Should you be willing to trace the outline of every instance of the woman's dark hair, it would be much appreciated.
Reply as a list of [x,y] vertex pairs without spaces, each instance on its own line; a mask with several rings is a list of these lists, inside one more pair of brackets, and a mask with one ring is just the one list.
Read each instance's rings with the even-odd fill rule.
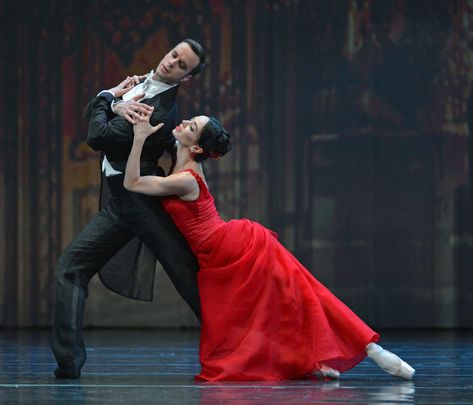
[[202,130],[198,144],[203,150],[203,152],[194,156],[194,161],[201,162],[208,158],[219,158],[231,151],[232,147],[229,133],[225,130],[217,119],[213,117],[209,117],[209,120]]
[[206,62],[206,59],[205,52],[201,44],[194,40],[189,38],[186,39],[181,42],[187,43],[195,54],[199,57],[199,63],[189,74],[192,76],[199,74],[204,67]]

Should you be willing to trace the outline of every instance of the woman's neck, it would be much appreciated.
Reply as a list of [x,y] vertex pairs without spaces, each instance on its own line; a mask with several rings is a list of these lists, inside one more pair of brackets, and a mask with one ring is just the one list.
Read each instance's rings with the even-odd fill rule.
[[189,153],[187,153],[178,149],[176,162],[174,167],[173,172],[174,173],[187,169],[191,168],[192,169],[199,169],[201,165],[193,159],[193,156]]

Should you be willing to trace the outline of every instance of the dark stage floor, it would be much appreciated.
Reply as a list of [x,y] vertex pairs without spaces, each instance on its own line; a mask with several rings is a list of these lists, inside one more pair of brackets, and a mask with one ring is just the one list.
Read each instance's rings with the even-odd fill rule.
[[207,404],[230,403],[241,405],[260,404],[321,404],[326,403],[349,404],[377,404],[400,403],[433,404],[473,404],[473,332],[383,332],[380,344],[400,355],[418,370],[412,382],[403,381],[387,375],[368,359],[352,370],[342,375],[339,381],[308,380],[279,383],[243,383],[205,384],[194,382],[193,377],[198,371],[198,331],[95,330],[85,332],[89,358],[80,380],[57,380],[52,375],[55,364],[48,345],[49,332],[42,330],[1,330],[0,335],[0,404],[18,403],[31,404],[48,403],[71,404],[109,403],[141,404],[145,403],[180,404]]

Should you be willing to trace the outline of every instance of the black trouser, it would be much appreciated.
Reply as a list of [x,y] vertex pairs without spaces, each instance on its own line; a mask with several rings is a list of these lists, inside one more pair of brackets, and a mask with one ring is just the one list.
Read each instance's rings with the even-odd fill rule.
[[187,244],[168,215],[163,210],[157,198],[129,192],[122,187],[123,176],[114,176],[114,181],[120,187],[112,187],[112,196],[108,204],[99,212],[66,249],[59,259],[56,268],[56,303],[51,346],[59,366],[66,367],[81,368],[87,358],[81,332],[86,298],[88,294],[88,282],[133,236],[138,236],[156,256],[163,266],[177,290],[190,306],[200,320],[200,303],[197,286],[197,263]]

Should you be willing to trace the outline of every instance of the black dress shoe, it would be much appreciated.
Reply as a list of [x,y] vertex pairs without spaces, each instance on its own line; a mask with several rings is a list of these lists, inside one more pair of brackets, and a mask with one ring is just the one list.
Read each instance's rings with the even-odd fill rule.
[[56,378],[67,379],[76,379],[80,377],[81,375],[80,369],[72,368],[65,368],[59,367],[54,370],[54,374]]

